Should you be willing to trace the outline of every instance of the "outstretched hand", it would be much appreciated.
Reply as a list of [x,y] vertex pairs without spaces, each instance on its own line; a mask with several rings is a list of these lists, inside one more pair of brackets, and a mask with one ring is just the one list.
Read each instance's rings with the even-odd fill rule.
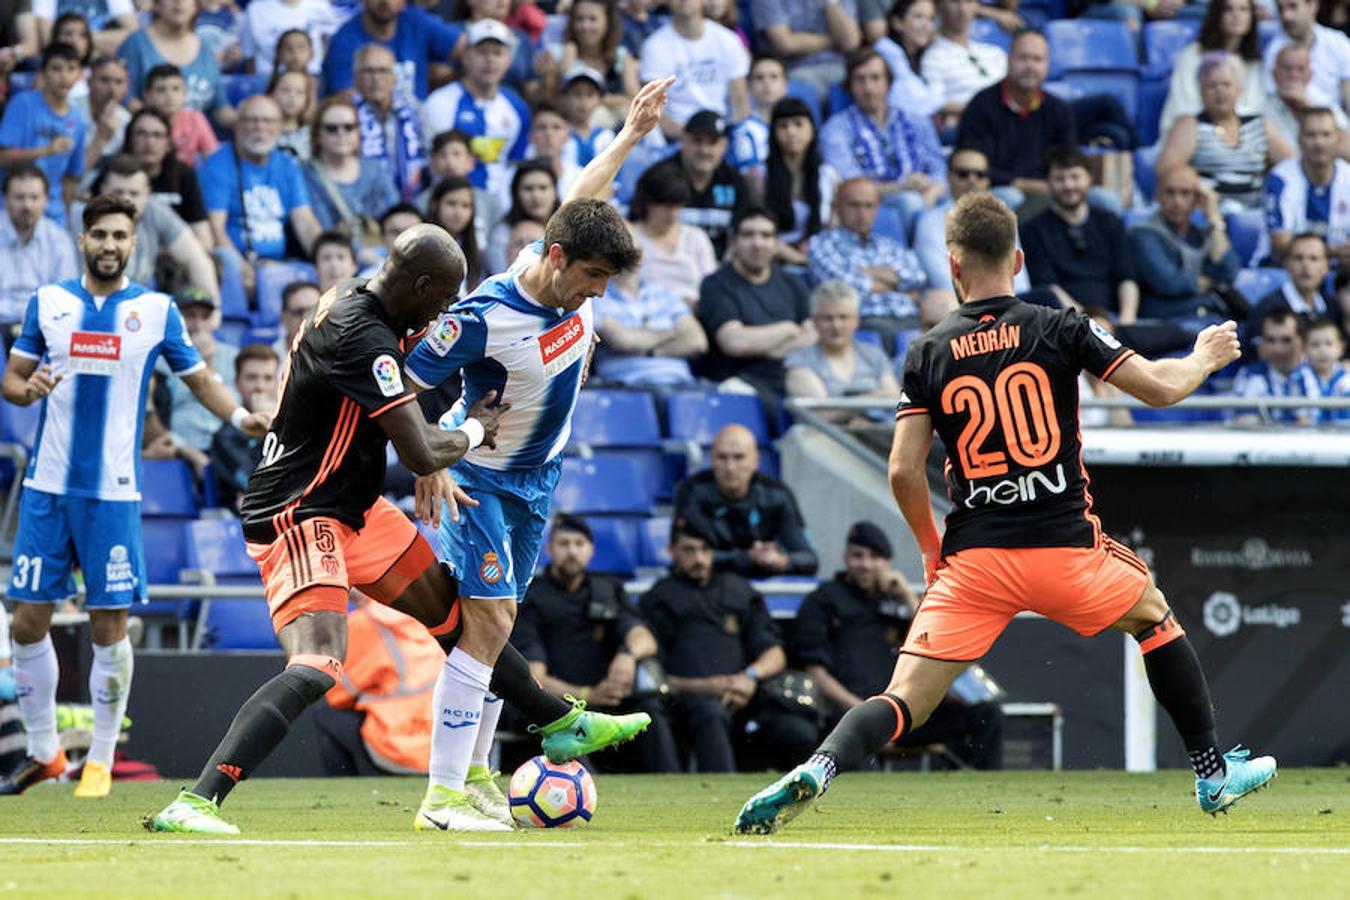
[[623,129],[631,133],[635,139],[640,140],[653,130],[659,123],[664,110],[669,88],[676,82],[676,75],[672,75],[647,83],[636,94],[630,104]]

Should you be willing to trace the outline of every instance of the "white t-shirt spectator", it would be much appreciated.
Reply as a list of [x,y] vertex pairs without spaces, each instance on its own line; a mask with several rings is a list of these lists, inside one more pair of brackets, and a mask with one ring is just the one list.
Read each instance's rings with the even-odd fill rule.
[[345,20],[326,0],[298,0],[294,3],[283,0],[253,0],[244,10],[241,31],[241,43],[244,59],[253,61],[255,74],[268,77],[272,74],[277,42],[283,33],[293,29],[303,30],[309,35],[315,51],[308,70],[315,75],[321,74],[326,42]]
[[[1313,85],[1340,106],[1343,100],[1342,82],[1350,80],[1350,38],[1340,31],[1315,23],[1313,43],[1310,48],[1310,57]],[[1292,40],[1282,31],[1267,46],[1264,52],[1267,91],[1271,94],[1275,93],[1273,70],[1278,52]]]
[[940,91],[943,103],[955,102],[968,103],[975,93],[1003,79],[1007,71],[1007,57],[1005,52],[996,45],[973,40],[965,47],[945,37],[939,36],[925,52],[920,63],[923,80]]
[[727,86],[730,81],[747,77],[750,66],[750,57],[737,35],[723,26],[710,20],[705,20],[703,35],[695,41],[685,40],[670,23],[660,28],[644,41],[641,52],[640,80],[645,83],[674,73],[679,77],[668,93],[666,112],[682,125],[696,112],[703,109],[712,110],[725,117],[730,113]]

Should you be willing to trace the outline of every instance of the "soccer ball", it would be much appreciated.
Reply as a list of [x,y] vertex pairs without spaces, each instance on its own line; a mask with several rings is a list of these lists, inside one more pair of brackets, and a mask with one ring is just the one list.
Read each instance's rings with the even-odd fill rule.
[[544,755],[528,760],[517,769],[510,780],[508,791],[510,809],[515,820],[523,827],[553,828],[558,827],[571,827],[589,822],[594,812],[597,796],[595,782],[588,770],[575,760],[561,764],[551,763]]

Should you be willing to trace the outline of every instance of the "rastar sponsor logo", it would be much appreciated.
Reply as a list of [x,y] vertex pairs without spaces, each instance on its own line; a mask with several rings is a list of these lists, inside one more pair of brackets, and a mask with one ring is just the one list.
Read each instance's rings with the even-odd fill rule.
[[554,377],[580,358],[585,353],[585,325],[580,316],[572,316],[539,336],[539,347],[545,376]]
[[105,375],[112,374],[116,371],[121,354],[121,337],[115,334],[75,331],[71,336],[69,354],[72,371],[82,374],[96,374]]
[[992,484],[973,484],[964,502],[967,509],[991,505],[1007,506],[1012,504],[1035,501],[1043,494],[1058,495],[1067,490],[1067,480],[1062,464],[1056,464],[1052,477],[1041,470],[1032,471],[1016,477],[1002,480]]

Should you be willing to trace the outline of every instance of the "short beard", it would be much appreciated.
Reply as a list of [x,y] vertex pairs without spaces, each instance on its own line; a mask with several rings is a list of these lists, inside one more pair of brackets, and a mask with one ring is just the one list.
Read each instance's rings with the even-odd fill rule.
[[115,272],[109,275],[104,275],[99,265],[100,256],[85,254],[86,271],[101,281],[111,281],[120,278],[123,274],[129,261],[129,257],[119,257]]

